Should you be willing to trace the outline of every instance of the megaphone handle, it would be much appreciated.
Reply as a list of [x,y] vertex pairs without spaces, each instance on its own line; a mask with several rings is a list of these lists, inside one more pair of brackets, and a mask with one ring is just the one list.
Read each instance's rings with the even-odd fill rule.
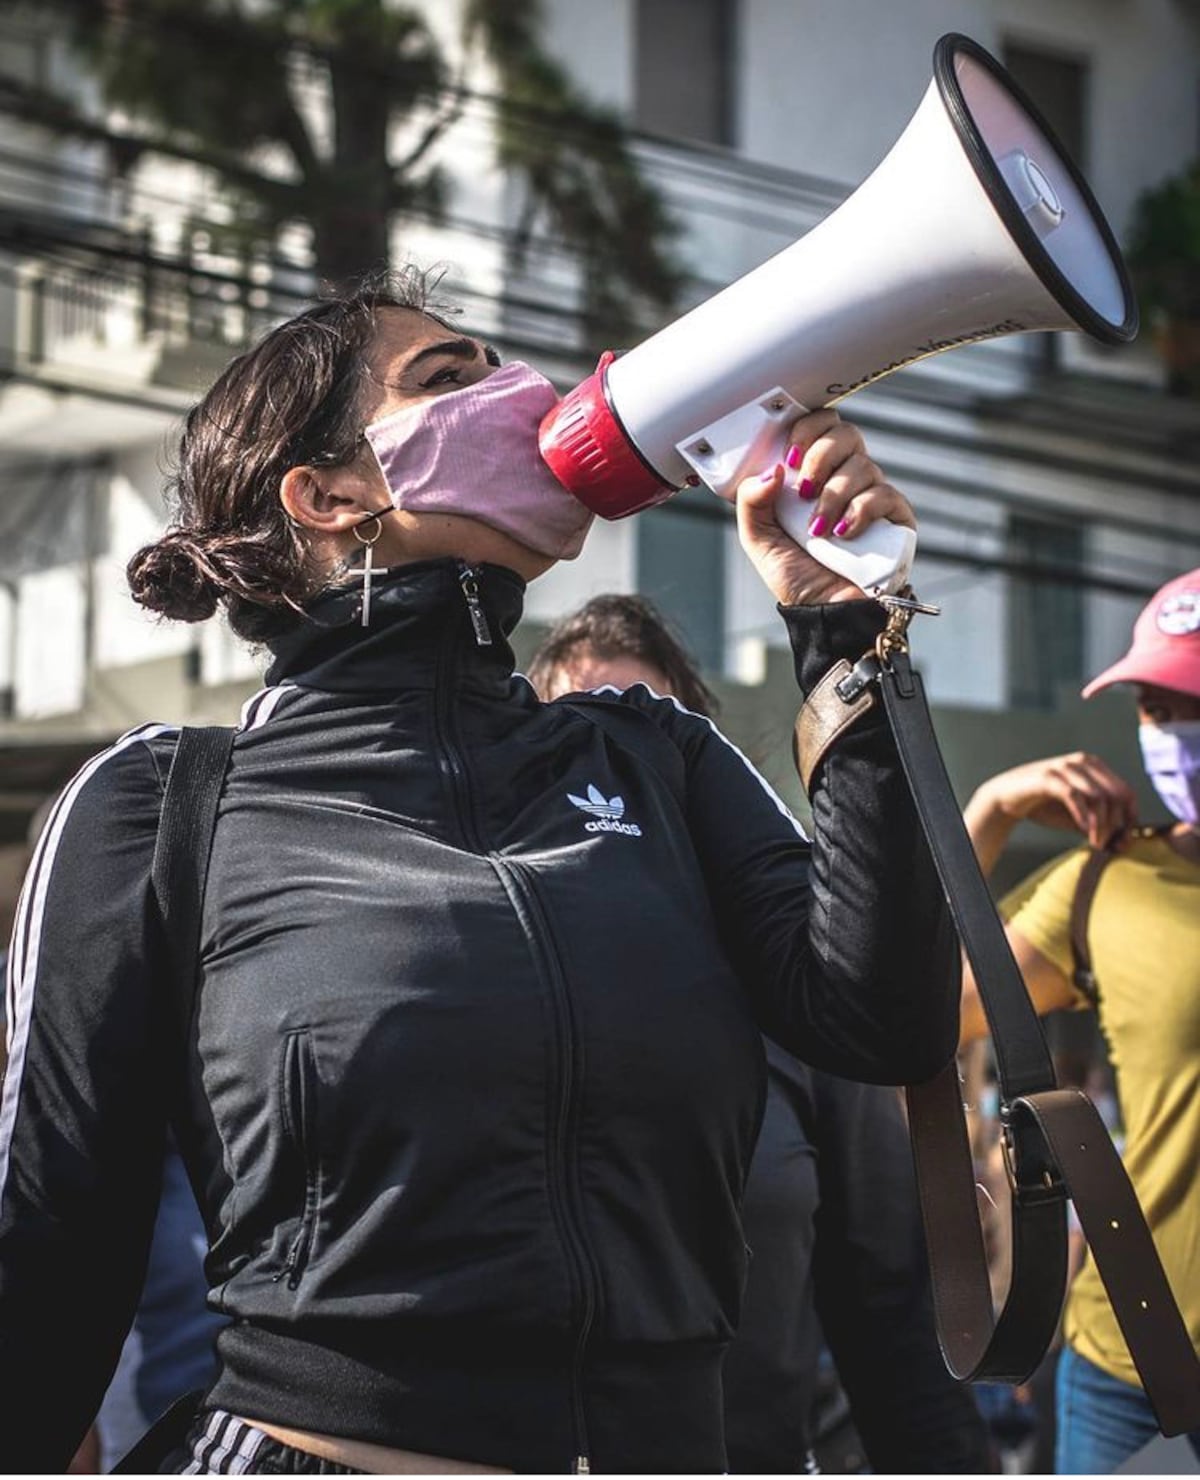
[[883,520],[876,521],[861,534],[851,538],[832,538],[810,535],[811,506],[802,503],[792,482],[787,478],[776,500],[775,510],[777,519],[788,535],[810,555],[872,596],[893,594],[907,585],[916,547],[916,534],[911,528]]
[[[721,497],[733,501],[739,481],[751,473],[784,461],[792,425],[807,410],[781,387],[777,387],[692,433],[676,445],[676,450],[703,482]],[[893,594],[906,585],[915,549],[915,533],[909,528],[878,520],[862,534],[850,539],[814,537],[808,533],[808,507],[799,500],[796,489],[798,472],[785,468],[784,484],[776,505],[777,518],[787,533],[812,556],[873,596]]]

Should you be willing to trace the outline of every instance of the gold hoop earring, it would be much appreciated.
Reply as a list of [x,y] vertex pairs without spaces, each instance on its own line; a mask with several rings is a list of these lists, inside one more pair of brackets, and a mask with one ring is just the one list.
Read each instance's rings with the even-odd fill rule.
[[[373,548],[382,533],[382,524],[378,515],[371,515],[352,528],[355,539],[364,547],[363,589],[361,615],[361,627],[369,627],[372,589],[373,565]],[[375,526],[374,531],[369,537],[360,532],[362,525],[373,522]]]

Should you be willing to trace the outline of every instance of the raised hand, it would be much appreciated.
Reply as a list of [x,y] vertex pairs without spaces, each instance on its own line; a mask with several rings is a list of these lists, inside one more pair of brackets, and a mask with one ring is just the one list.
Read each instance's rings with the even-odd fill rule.
[[[785,464],[799,476],[799,493],[784,496],[800,498],[810,509],[810,533],[838,539],[857,535],[879,518],[916,528],[915,515],[907,500],[889,483],[867,453],[861,433],[827,407],[800,418],[792,428]],[[783,462],[743,481],[737,490],[737,513],[740,542],[773,595],[783,605],[813,604],[863,598],[862,590],[813,558],[787,534],[777,519],[775,504],[784,481]]]
[[968,825],[973,821],[981,828],[1008,831],[1020,820],[1030,820],[1047,826],[1080,832],[1092,847],[1101,847],[1136,825],[1138,807],[1133,789],[1099,757],[1080,751],[1037,760],[997,774],[979,786],[968,807]]

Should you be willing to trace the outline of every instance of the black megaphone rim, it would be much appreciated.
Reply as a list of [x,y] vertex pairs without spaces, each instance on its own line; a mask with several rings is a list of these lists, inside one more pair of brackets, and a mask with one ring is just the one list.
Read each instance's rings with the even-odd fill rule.
[[[944,104],[977,177],[1021,253],[1046,288],[1084,331],[1103,343],[1122,344],[1131,341],[1139,330],[1138,304],[1122,254],[1105,217],[1086,180],[1039,109],[1005,69],[990,53],[967,36],[952,32],[941,36],[934,50],[934,75]],[[1024,110],[1055,151],[1087,207],[1117,275],[1126,305],[1125,319],[1117,326],[1092,307],[1057,265],[1017,205],[968,106],[954,67],[956,55],[965,53],[985,67]]]

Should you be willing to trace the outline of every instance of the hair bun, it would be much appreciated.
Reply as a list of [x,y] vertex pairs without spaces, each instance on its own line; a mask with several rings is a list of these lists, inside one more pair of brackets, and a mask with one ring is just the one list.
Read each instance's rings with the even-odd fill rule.
[[125,571],[133,599],[144,607],[173,619],[193,622],[207,619],[215,613],[222,588],[212,579],[212,568],[195,536],[185,531],[175,530],[139,550],[128,563]]

